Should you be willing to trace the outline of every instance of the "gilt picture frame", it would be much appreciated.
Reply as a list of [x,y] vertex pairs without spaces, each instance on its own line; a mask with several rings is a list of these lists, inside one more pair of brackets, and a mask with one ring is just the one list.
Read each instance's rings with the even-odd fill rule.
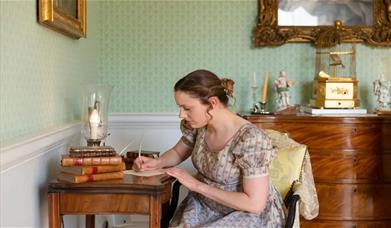
[[46,26],[51,29],[61,33],[74,39],[78,39],[86,36],[86,0],[38,0],[38,19],[39,23]]
[[[371,25],[346,25],[339,20],[335,20],[335,25],[307,26],[291,25],[293,26],[279,25],[279,4],[284,0],[258,0],[258,21],[253,31],[253,47],[280,46],[287,43],[296,42],[311,42],[315,47],[324,48],[333,47],[341,43],[361,43],[373,47],[391,47],[391,0],[371,0],[373,20]],[[321,0],[310,2],[322,2]],[[334,1],[337,2],[345,2],[343,1]],[[354,2],[353,0],[349,2]]]

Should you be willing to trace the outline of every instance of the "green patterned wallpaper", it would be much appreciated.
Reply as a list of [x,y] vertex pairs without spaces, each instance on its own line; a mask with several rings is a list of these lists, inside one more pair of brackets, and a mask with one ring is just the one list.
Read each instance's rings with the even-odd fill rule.
[[96,29],[94,23],[96,24],[96,3],[88,3],[87,21],[93,21],[87,25],[88,39],[74,40],[47,28],[37,23],[37,0],[0,0],[0,7],[0,141],[1,147],[36,134],[39,132],[58,127],[71,122],[80,118],[79,104],[80,96],[80,84],[98,80],[99,73]]
[[[235,80],[235,91],[241,111],[249,110],[251,103],[250,87],[254,70],[260,75],[269,70],[272,80],[276,78],[279,71],[284,68],[291,79],[296,80],[296,85],[292,90],[292,103],[304,103],[308,101],[314,69],[314,50],[309,44],[290,44],[275,48],[251,49],[251,32],[256,20],[257,0],[238,0],[234,1],[210,0],[184,1],[88,0],[87,9],[87,39],[73,40],[38,24],[36,17],[37,0],[0,0],[0,141],[1,147],[25,136],[30,136],[44,130],[57,127],[79,119],[80,85],[98,80],[115,86],[111,101],[111,112],[177,112],[172,92],[173,84],[181,77],[194,69],[203,68],[211,70],[221,76],[229,77]],[[383,58],[391,56],[391,49],[373,49],[359,44],[358,49],[357,70],[360,83],[360,96],[364,107],[374,108],[374,98],[371,93],[371,83],[377,75],[385,69]],[[273,96],[275,91],[269,89],[270,107],[274,108]],[[259,85],[263,78],[259,77]]]
[[[251,32],[256,22],[257,12],[257,0],[242,0],[220,1],[214,0],[172,1],[127,1],[113,0],[100,2],[99,32],[100,54],[100,73],[101,81],[115,86],[112,99],[111,112],[177,112],[171,88],[180,77],[195,69],[202,68],[211,70],[221,76],[229,77],[235,80],[235,91],[238,101],[240,110],[245,111],[250,108],[252,103],[250,87],[254,70],[260,75],[269,70],[272,81],[276,79],[279,71],[285,69],[290,79],[295,80],[296,84],[291,93],[292,97],[291,103],[307,103],[309,99],[314,71],[314,61],[315,49],[308,44],[290,44],[275,48],[251,48]],[[375,49],[361,45],[357,45],[357,68],[359,83],[359,92],[363,107],[374,109],[374,98],[371,93],[372,87],[371,83],[385,68],[382,59],[391,56],[391,49]],[[274,108],[274,90],[269,87],[270,109]],[[258,77],[260,85],[262,77]]]

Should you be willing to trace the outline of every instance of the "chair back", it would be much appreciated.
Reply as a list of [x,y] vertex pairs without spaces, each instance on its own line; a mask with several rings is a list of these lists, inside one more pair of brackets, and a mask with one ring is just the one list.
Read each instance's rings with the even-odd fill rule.
[[274,148],[277,149],[277,156],[274,158],[269,167],[269,173],[273,183],[284,199],[285,199],[286,195],[291,188],[295,183],[299,182],[301,174],[304,158],[307,148],[306,146],[295,141],[289,137],[287,133],[283,133],[269,129],[264,130],[271,140]]

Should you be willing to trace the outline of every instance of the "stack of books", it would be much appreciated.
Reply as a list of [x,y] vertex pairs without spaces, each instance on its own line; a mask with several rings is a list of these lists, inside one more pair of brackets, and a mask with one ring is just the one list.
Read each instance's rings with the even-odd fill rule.
[[123,171],[125,168],[125,164],[123,161],[121,156],[118,156],[114,148],[107,146],[101,146],[97,147],[71,147],[68,155],[62,155],[61,164],[61,172],[58,177],[58,180],[74,183],[81,183],[115,179],[119,179],[123,178]]

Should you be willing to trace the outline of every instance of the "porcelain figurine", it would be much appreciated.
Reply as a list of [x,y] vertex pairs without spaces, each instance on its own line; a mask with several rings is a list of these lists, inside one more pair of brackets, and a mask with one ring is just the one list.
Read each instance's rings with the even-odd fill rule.
[[277,111],[280,111],[285,109],[289,107],[290,105],[289,100],[290,96],[289,94],[289,90],[293,85],[293,81],[289,80],[288,80],[286,72],[283,70],[281,70],[278,79],[275,80],[274,85],[275,88],[277,93],[276,103],[277,105]]
[[375,96],[377,96],[377,106],[376,110],[381,111],[391,111],[391,80],[386,80],[384,76],[384,74],[381,74],[379,79],[375,80],[373,83],[373,91]]

